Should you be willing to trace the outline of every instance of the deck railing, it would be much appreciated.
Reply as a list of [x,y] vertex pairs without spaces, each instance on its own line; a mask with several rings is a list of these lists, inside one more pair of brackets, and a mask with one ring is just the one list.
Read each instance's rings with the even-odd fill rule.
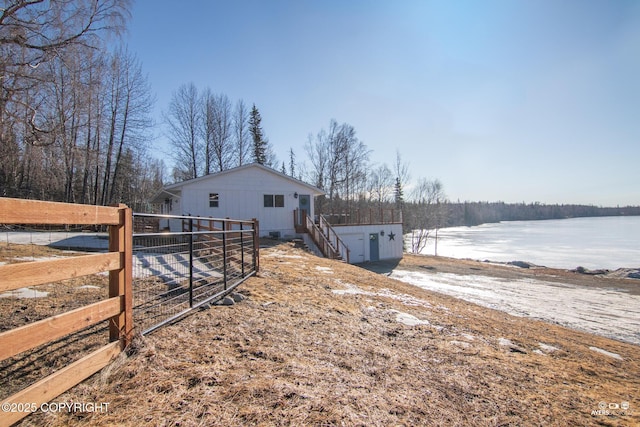
[[326,221],[332,225],[364,225],[387,224],[403,223],[402,215],[402,211],[394,209],[374,208],[366,208],[364,209],[355,209],[337,212],[331,212],[322,214]]

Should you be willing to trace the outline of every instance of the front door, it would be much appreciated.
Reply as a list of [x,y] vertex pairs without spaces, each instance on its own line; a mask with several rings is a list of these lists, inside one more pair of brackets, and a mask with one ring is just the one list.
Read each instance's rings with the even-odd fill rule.
[[303,215],[303,211],[305,211],[307,215],[311,215],[310,206],[310,195],[300,195],[298,196],[299,204],[299,215],[300,215],[298,219],[300,224],[305,224],[305,218]]
[[371,233],[370,236],[370,261],[379,261],[379,253],[378,234],[376,233]]

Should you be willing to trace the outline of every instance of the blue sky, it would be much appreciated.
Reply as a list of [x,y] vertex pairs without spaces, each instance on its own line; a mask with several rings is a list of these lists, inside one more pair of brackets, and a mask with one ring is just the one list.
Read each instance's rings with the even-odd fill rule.
[[[562,203],[585,203],[610,206],[640,203],[640,1],[633,0],[375,1],[290,0],[187,1],[137,0],[134,5],[126,42],[142,63],[156,97],[156,120],[168,106],[173,91],[186,82],[226,95],[234,102],[241,97],[249,106],[254,102],[261,112],[263,128],[280,161],[287,161],[290,147],[301,162],[305,159],[304,144],[309,136],[328,126],[331,118],[354,125],[359,138],[372,150],[372,163],[394,165],[396,149],[410,165],[412,182],[421,177],[441,180],[450,200]],[[160,153],[168,148],[160,126],[156,143]]]

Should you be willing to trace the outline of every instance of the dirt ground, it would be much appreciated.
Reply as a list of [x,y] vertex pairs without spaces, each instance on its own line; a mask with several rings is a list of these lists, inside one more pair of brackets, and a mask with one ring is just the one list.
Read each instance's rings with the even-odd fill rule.
[[[378,265],[379,273],[312,255],[288,242],[261,250],[261,272],[238,288],[247,298],[234,306],[217,306],[194,313],[182,321],[135,340],[129,351],[100,373],[57,398],[55,402],[108,403],[107,410],[35,413],[20,423],[25,426],[100,425],[201,426],[283,426],[287,425],[340,426],[403,426],[428,425],[467,426],[546,425],[640,426],[640,354],[637,346],[499,312],[387,278],[384,272],[390,265]],[[555,273],[439,258],[407,256],[397,267],[492,275],[538,275]],[[598,278],[588,277],[594,287]]]

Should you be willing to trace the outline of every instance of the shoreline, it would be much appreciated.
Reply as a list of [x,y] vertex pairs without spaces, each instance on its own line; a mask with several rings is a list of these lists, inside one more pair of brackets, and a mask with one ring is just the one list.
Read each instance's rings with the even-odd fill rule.
[[640,321],[637,317],[637,309],[640,305],[640,283],[638,279],[552,268],[531,265],[527,268],[511,263],[497,263],[422,255],[408,255],[402,259],[383,268],[379,266],[369,266],[370,271],[383,273],[389,277],[429,291],[435,292],[517,316],[560,325],[572,329],[618,340],[640,346]]
[[517,260],[513,261],[493,261],[488,259],[482,260],[475,260],[468,258],[466,260],[474,261],[491,264],[504,265],[527,269],[563,270],[568,272],[591,276],[599,276],[605,278],[632,279],[640,279],[640,268],[620,267],[613,269],[601,268],[591,269],[580,266],[571,269],[563,268],[548,267],[544,265],[540,265],[525,261],[521,261]]
[[616,267],[612,268],[598,267],[587,268],[582,265],[578,264],[574,267],[555,267],[518,259],[513,259],[508,261],[500,260],[493,260],[486,257],[458,257],[447,255],[439,255],[408,252],[404,251],[403,256],[429,257],[447,259],[458,261],[467,261],[481,263],[483,264],[509,266],[525,269],[543,269],[557,271],[564,271],[592,276],[611,277],[617,278],[640,279],[640,267]]
[[[510,261],[506,262],[465,258],[405,253],[401,260],[396,260],[391,263],[402,268],[411,270],[416,268],[425,269],[423,265],[427,260],[434,269],[428,268],[426,270],[448,272],[458,274],[480,274],[505,278],[537,278],[543,280],[566,283],[579,286],[621,289],[635,295],[640,295],[640,276],[635,278],[635,273],[640,275],[640,268],[619,268],[614,270],[602,269],[592,270],[579,267],[571,269],[550,267],[535,264],[525,261]],[[375,267],[369,268],[362,266],[373,271],[381,269]],[[628,277],[631,273],[634,277]]]

